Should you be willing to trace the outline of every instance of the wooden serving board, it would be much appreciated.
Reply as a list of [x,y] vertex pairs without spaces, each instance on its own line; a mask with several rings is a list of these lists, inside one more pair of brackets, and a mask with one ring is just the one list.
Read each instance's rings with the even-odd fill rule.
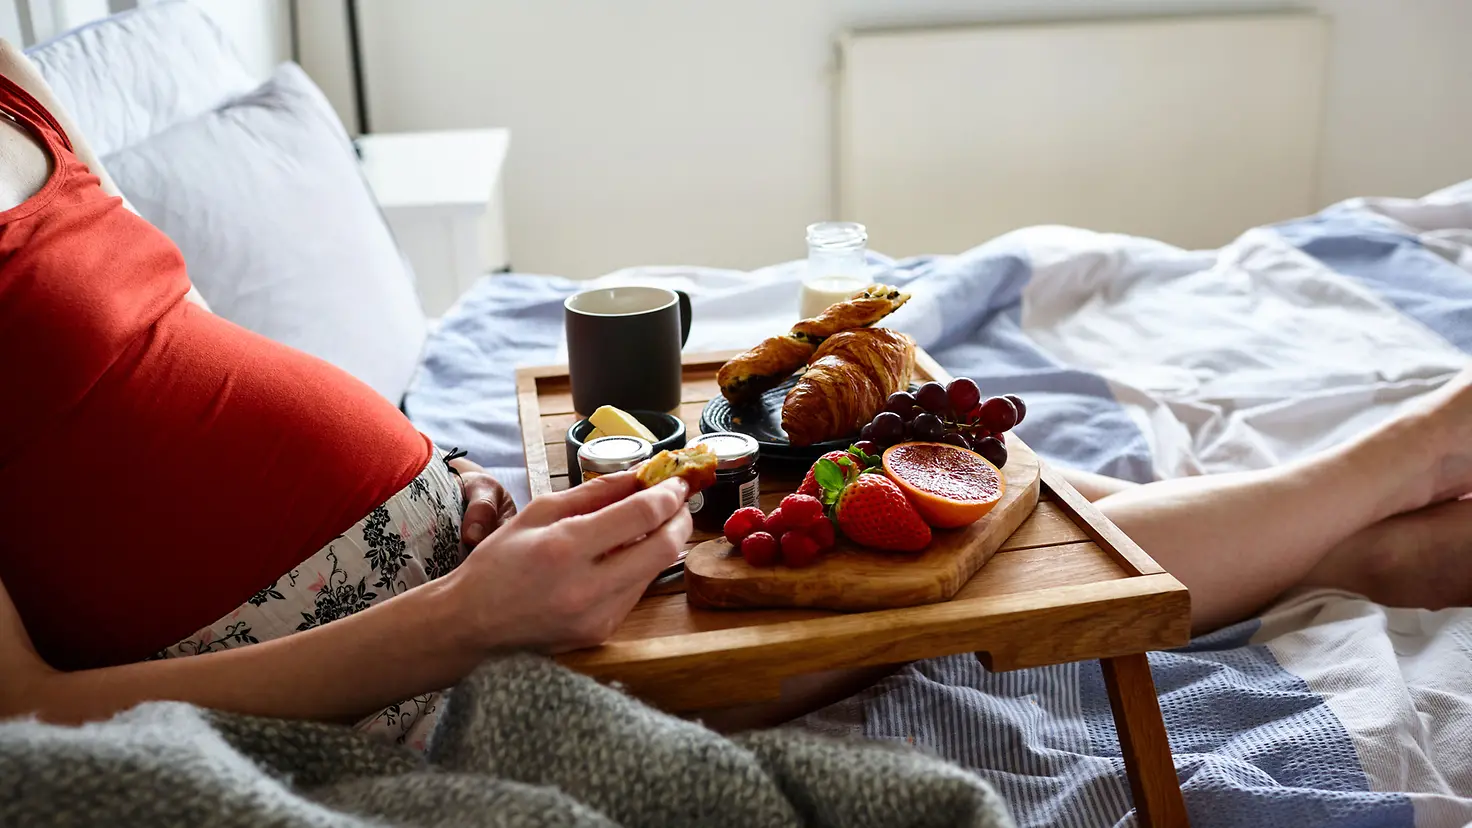
[[716,608],[804,607],[856,611],[899,608],[950,600],[1032,513],[1039,500],[1040,466],[1037,456],[1024,443],[1008,436],[1009,459],[1003,470],[1007,488],[1000,502],[983,519],[961,529],[935,530],[931,544],[919,554],[910,555],[865,549],[840,537],[837,549],[812,567],[751,567],[724,537],[706,541],[691,549],[685,561],[685,586],[688,599],[695,605]]

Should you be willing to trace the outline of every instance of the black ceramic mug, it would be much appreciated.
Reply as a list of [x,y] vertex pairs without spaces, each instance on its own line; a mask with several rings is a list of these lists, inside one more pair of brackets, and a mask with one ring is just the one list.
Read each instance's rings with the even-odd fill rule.
[[615,287],[584,291],[570,296],[564,303],[565,330],[574,408],[585,417],[604,404],[626,410],[672,411],[680,406],[682,385],[681,351],[691,329],[691,306],[689,296],[681,291],[652,287]]

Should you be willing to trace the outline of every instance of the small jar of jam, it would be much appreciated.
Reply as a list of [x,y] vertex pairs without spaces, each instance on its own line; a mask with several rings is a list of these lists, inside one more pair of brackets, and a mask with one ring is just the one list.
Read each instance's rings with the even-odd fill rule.
[[582,481],[586,482],[600,476],[629,469],[652,456],[653,448],[650,442],[639,437],[625,436],[605,436],[584,443],[578,451],[577,458]]
[[691,497],[688,504],[695,527],[707,532],[721,533],[726,521],[737,508],[759,505],[760,483],[757,463],[760,446],[755,439],[747,435],[734,432],[715,432],[701,436],[693,442],[706,445],[718,458],[716,482],[705,490]]

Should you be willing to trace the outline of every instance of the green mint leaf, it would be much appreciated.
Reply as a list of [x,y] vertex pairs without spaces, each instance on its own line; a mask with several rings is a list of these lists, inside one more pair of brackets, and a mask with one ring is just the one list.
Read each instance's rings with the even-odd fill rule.
[[816,482],[824,489],[825,493],[842,489],[846,482],[846,475],[839,465],[833,461],[825,458],[818,461],[815,467],[814,472]]

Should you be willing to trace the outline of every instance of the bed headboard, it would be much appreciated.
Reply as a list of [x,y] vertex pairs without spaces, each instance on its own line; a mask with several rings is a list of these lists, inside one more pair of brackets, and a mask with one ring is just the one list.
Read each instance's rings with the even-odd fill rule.
[[1328,41],[1326,20],[1306,12],[1226,16],[975,26],[932,29],[847,32],[841,39],[837,139],[837,202],[842,217],[867,223],[875,247],[893,255],[956,251],[1012,229],[1033,224],[1068,224],[1155,237],[1187,247],[1216,247],[1252,226],[1314,211]]

